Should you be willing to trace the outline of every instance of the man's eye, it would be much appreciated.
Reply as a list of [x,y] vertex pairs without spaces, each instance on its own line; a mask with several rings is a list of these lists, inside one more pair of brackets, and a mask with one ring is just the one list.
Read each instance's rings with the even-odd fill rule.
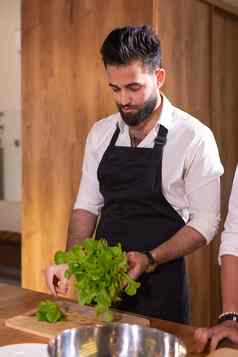
[[119,92],[121,90],[118,88],[112,87],[113,92]]
[[141,88],[141,86],[132,86],[128,88],[130,89],[130,90],[134,92],[139,91]]

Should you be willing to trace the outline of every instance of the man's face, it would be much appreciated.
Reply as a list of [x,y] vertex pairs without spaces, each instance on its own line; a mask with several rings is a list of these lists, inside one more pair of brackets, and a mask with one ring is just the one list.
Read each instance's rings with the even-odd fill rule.
[[139,61],[135,61],[128,65],[112,66],[107,66],[106,71],[109,85],[112,89],[115,101],[121,114],[122,118],[127,125],[134,126],[138,125],[148,118],[149,115],[153,112],[157,105],[159,93],[155,71],[151,72]]

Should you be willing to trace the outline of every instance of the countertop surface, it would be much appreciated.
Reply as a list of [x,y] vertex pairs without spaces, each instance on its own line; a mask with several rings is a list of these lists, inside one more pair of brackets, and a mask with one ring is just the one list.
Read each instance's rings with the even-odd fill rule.
[[[48,339],[10,328],[5,326],[5,320],[9,318],[26,312],[36,307],[39,301],[50,296],[48,295],[6,284],[0,284],[0,346],[19,343],[48,343]],[[193,335],[195,328],[191,326],[184,325],[165,321],[153,318],[154,319],[150,319],[151,326],[168,332],[174,334],[183,340],[188,350],[188,356],[204,356],[207,354],[196,354],[192,352],[194,345]]]

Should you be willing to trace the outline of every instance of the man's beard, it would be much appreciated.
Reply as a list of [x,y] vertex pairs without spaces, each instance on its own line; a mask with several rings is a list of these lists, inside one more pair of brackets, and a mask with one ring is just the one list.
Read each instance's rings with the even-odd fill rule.
[[[153,93],[149,99],[144,103],[143,107],[140,107],[136,112],[132,113],[125,113],[122,108],[124,107],[122,106],[117,103],[117,106],[124,122],[129,126],[136,126],[140,124],[145,121],[154,110],[157,104],[158,99],[157,94],[158,93]],[[133,108],[133,106],[130,107]]]

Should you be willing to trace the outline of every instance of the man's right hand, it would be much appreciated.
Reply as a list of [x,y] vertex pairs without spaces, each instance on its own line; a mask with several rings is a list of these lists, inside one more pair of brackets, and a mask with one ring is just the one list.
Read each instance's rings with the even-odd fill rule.
[[47,285],[53,295],[55,296],[59,294],[66,294],[68,290],[69,286],[69,281],[65,276],[65,272],[68,268],[68,264],[61,264],[59,265],[52,265],[48,267],[45,271],[45,276]]

